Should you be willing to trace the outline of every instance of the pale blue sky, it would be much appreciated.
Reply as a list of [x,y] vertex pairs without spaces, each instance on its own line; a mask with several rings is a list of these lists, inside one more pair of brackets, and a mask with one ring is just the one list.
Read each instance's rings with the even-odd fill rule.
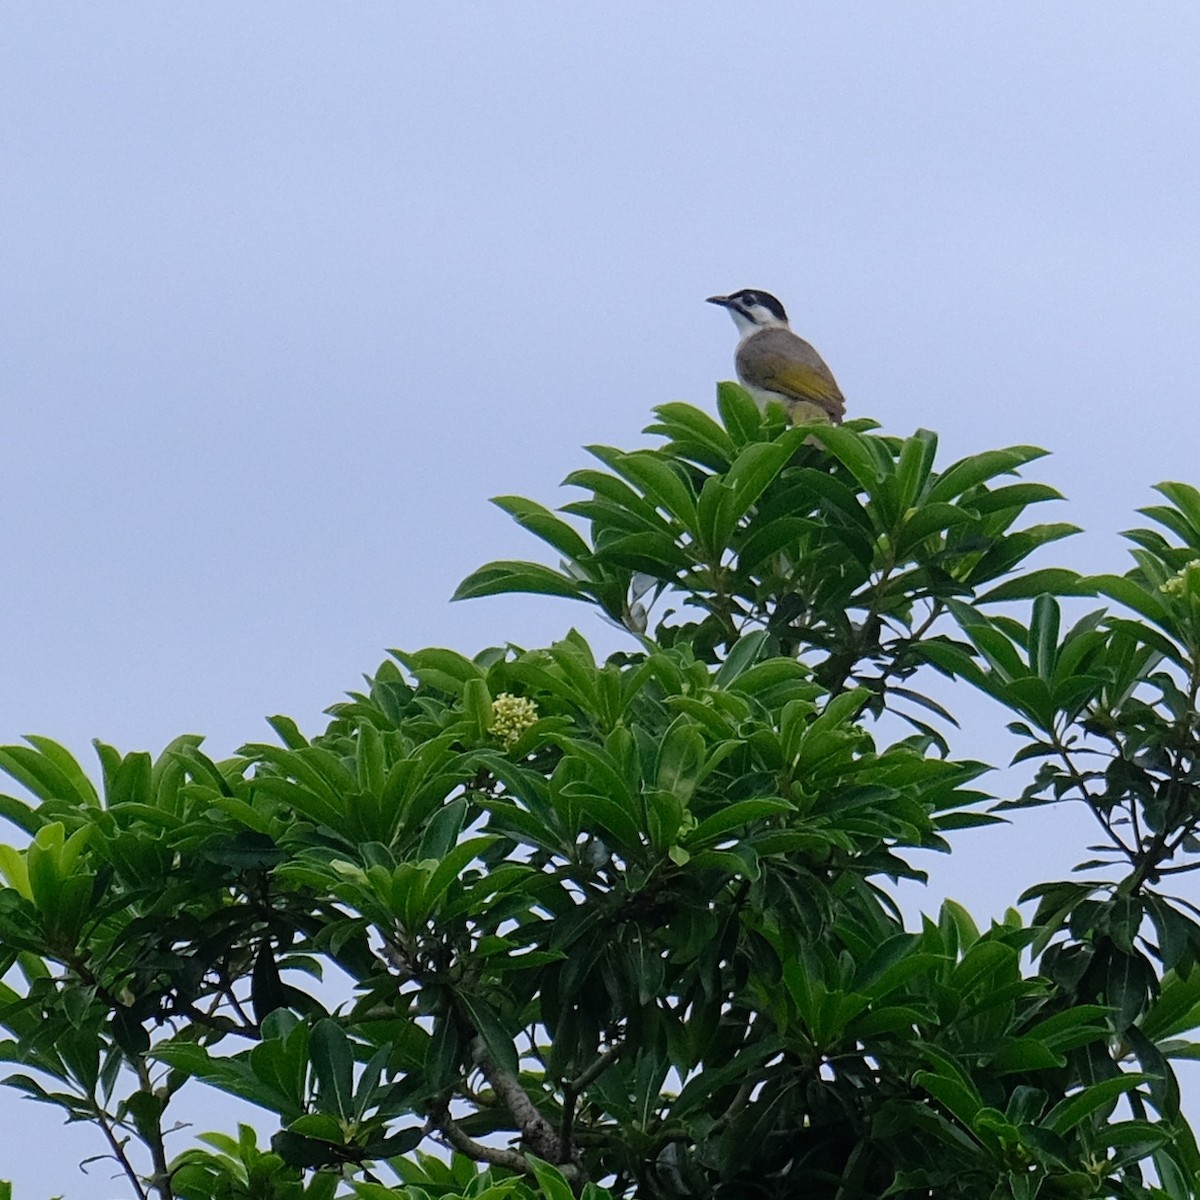
[[[307,728],[391,646],[545,644],[577,621],[605,647],[613,636],[566,602],[508,599],[448,606],[456,582],[485,559],[537,554],[537,546],[485,502],[502,491],[562,502],[557,486],[590,441],[634,445],[653,405],[674,398],[711,406],[714,380],[730,375],[734,328],[703,297],[749,285],[775,291],[838,376],[852,414],[876,416],[894,434],[935,427],[948,457],[1021,441],[1047,446],[1055,457],[1031,471],[1071,496],[1055,515],[1089,527],[1060,557],[1084,569],[1124,569],[1115,536],[1163,477],[1200,482],[1194,352],[1200,303],[1200,9],[1193,4],[708,3],[662,5],[145,2],[11,5],[0,44],[0,389],[6,426],[0,489],[0,742],[43,732],[88,757],[91,737],[153,751],[184,730],[208,734],[214,754],[268,734],[262,716],[285,711]],[[102,1163],[83,1178],[74,1161],[100,1146],[54,1113],[0,1093],[1,1175],[18,1178],[18,1200],[124,1196]],[[936,886],[987,912],[1072,859],[1071,823],[1030,817],[1003,839],[971,834]],[[960,750],[1001,762],[1008,754],[998,714],[980,704]]]

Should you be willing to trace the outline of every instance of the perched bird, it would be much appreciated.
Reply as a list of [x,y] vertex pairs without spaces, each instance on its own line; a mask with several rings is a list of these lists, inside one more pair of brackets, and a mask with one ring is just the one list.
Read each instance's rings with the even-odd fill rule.
[[744,289],[731,294],[707,297],[707,302],[726,307],[742,336],[736,350],[735,365],[739,380],[763,407],[768,400],[783,401],[794,423],[821,422],[841,424],[845,409],[844,398],[831,372],[814,348],[790,330],[785,310],[777,298],[764,291]]

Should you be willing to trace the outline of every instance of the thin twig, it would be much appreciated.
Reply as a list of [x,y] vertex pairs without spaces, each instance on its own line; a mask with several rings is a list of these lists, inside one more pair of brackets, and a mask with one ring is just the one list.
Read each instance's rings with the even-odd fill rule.
[[577,1103],[580,1094],[610,1066],[616,1062],[624,1051],[627,1043],[621,1042],[611,1047],[598,1057],[574,1079],[563,1081],[563,1091],[564,1097],[559,1137],[562,1154],[569,1157],[572,1150]]
[[568,1081],[567,1085],[577,1094],[597,1079],[607,1068],[618,1060],[628,1044],[620,1041],[602,1054],[574,1080]]
[[124,1143],[118,1139],[110,1123],[109,1114],[92,1098],[91,1102],[99,1125],[114,1155],[134,1189],[139,1200],[148,1200],[148,1194],[143,1187],[139,1176],[124,1151]]
[[208,1014],[194,1004],[188,1002],[171,1008],[163,1015],[186,1017],[197,1025],[227,1034],[236,1035],[256,1042],[261,1040],[261,1033],[256,1026],[244,1027],[222,1014]]
[[1185,757],[1192,757],[1193,730],[1198,695],[1200,695],[1200,663],[1194,657],[1188,680],[1188,714],[1181,732],[1180,745],[1174,756],[1169,780],[1163,785],[1169,788],[1171,797],[1159,830],[1136,862],[1136,869],[1130,878],[1129,893],[1134,894],[1147,879],[1166,873],[1178,873],[1178,869],[1160,867],[1160,863],[1170,860],[1189,833],[1193,832],[1197,822],[1196,817],[1186,824],[1174,840],[1169,837],[1167,831],[1177,818],[1181,807],[1181,793],[1185,792],[1183,780]]
[[726,1109],[717,1119],[714,1125],[714,1130],[722,1129],[732,1122],[741,1111],[746,1107],[753,1093],[753,1085],[747,1081],[739,1087],[734,1097]]
[[[161,1200],[173,1200],[173,1190],[162,1130],[161,1112],[153,1130],[142,1134],[142,1140],[149,1148],[154,1170],[154,1184]],[[153,1095],[153,1081],[143,1058],[136,1065],[142,1092]]]
[[1078,790],[1085,805],[1100,825],[1109,839],[1125,856],[1132,866],[1138,863],[1138,851],[1128,845],[1115,831],[1111,823],[1102,811],[1096,798],[1088,788],[1085,778],[1073,761],[1070,750],[1063,741],[1057,730],[1051,730],[1051,742],[1067,770],[1073,784]]
[[1200,870],[1200,862],[1193,862],[1195,863],[1184,864],[1172,867],[1160,867],[1154,868],[1153,873],[1155,876],[1159,876],[1179,874]]

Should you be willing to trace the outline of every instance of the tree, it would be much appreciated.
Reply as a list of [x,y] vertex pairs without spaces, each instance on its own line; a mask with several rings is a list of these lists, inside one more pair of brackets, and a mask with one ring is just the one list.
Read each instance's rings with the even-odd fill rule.
[[[42,737],[0,750],[0,765],[34,797],[0,799],[0,812],[32,841],[0,848],[0,1015],[10,1084],[96,1127],[135,1197],[488,1197],[928,1197],[1195,1197],[1200,1161],[1170,1061],[1200,1055],[1186,1035],[1200,1020],[1199,911],[1167,891],[1172,876],[1199,866],[1200,491],[1171,483],[1132,540],[1134,570],[1087,579],[1027,560],[1073,526],[1021,523],[1055,489],[1012,476],[1043,452],[1022,445],[935,468],[936,436],[884,437],[867,421],[797,429],[724,384],[717,420],[679,403],[657,409],[657,449],[590,448],[600,465],[567,477],[584,495],[557,514],[517,496],[496,502],[561,557],[561,565],[493,562],[462,583],[458,597],[536,591],[587,603],[630,632],[629,649],[600,663],[577,631],[544,649],[396,652],[311,740],[283,716],[270,721],[281,744],[251,744],[215,763],[187,736],[154,758],[99,745],[100,788],[62,747]],[[956,903],[909,931],[888,886],[918,873],[904,856],[1027,805],[1083,802],[1102,836],[1075,878],[1034,887],[1030,922],[1013,909],[985,931]],[[994,803],[975,785],[987,767],[952,756],[953,714],[919,687],[932,670],[976,686],[1000,703],[1036,772],[1024,794]],[[207,1085],[279,1117],[269,1149],[246,1127],[179,1149],[170,1137],[179,1090]],[[1061,598],[1114,600],[1062,629]],[[311,978],[346,977],[339,1002]]]

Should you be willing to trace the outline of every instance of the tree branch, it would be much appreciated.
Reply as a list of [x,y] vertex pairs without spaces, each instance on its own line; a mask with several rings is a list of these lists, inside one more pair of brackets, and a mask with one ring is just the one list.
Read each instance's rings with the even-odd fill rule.
[[[470,1137],[449,1114],[448,1108],[443,1106],[431,1119],[434,1126],[443,1136],[450,1147],[475,1161],[500,1166],[524,1175],[531,1175],[532,1171],[525,1157],[518,1151],[503,1147],[489,1146]],[[582,1182],[582,1173],[575,1163],[556,1164],[556,1169],[573,1185]]]
[[501,1147],[492,1147],[476,1141],[466,1134],[449,1115],[448,1110],[443,1110],[433,1118],[436,1127],[451,1147],[475,1161],[504,1167],[523,1174],[529,1174],[530,1170],[525,1158],[517,1151]]
[[110,1122],[109,1114],[92,1098],[92,1103],[97,1121],[114,1156],[133,1187],[139,1200],[148,1200],[148,1195],[137,1173],[124,1150],[125,1143],[118,1139]]
[[714,1125],[714,1129],[724,1129],[743,1111],[749,1102],[753,1093],[753,1084],[747,1082],[742,1084],[738,1089],[734,1097],[726,1109],[717,1119]]
[[617,1061],[626,1048],[627,1043],[622,1042],[614,1045],[602,1054],[574,1080],[568,1081],[566,1085],[577,1094],[591,1084],[610,1066]]
[[560,1137],[551,1124],[536,1107],[515,1076],[497,1063],[490,1055],[482,1038],[477,1035],[472,1042],[472,1056],[497,1095],[511,1114],[521,1132],[523,1140],[537,1156],[557,1165],[562,1163],[566,1157]]
[[[153,1129],[143,1130],[139,1125],[138,1130],[149,1149],[154,1170],[153,1185],[157,1191],[161,1200],[174,1200],[171,1171],[167,1160],[165,1144],[162,1129],[162,1114],[165,1110],[165,1101]],[[154,1096],[153,1082],[145,1061],[141,1059],[137,1064],[137,1072],[143,1093]]]
[[571,1153],[578,1096],[610,1066],[615,1063],[624,1051],[626,1043],[622,1042],[611,1047],[598,1057],[574,1079],[563,1081],[563,1092],[564,1096],[559,1138],[562,1153],[568,1157]]
[[1057,729],[1050,729],[1050,742],[1067,771],[1073,785],[1080,794],[1080,798],[1104,831],[1109,840],[1119,852],[1123,854],[1131,865],[1136,865],[1138,852],[1127,844],[1115,831],[1111,822],[1102,810],[1098,800],[1089,789],[1084,775],[1075,764],[1070,751]]

